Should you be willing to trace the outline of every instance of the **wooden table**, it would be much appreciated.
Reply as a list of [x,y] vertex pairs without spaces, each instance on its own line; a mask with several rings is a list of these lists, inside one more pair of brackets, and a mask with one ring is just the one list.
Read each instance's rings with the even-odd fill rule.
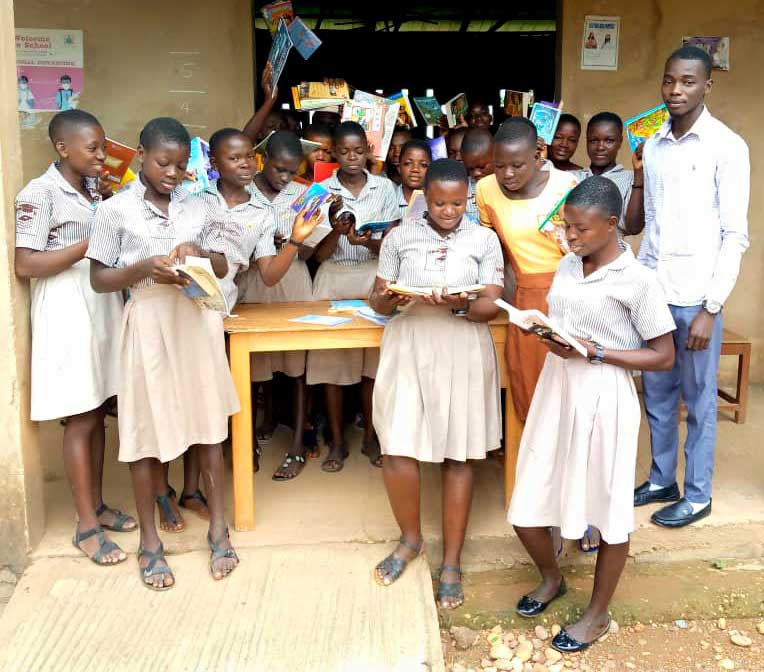
[[[240,412],[233,417],[232,432],[233,460],[234,524],[237,531],[253,530],[255,526],[253,465],[252,406],[250,371],[250,353],[282,351],[379,347],[383,328],[360,317],[354,317],[351,321],[335,327],[327,327],[294,322],[289,319],[311,314],[328,314],[330,301],[237,305],[235,309],[236,317],[225,320],[225,330],[230,336],[230,367],[241,407]],[[501,384],[507,391],[505,421],[505,480],[508,498],[513,486],[519,439],[519,426],[513,412],[507,382],[504,353],[508,324],[503,317],[490,325],[496,347],[500,369]]]

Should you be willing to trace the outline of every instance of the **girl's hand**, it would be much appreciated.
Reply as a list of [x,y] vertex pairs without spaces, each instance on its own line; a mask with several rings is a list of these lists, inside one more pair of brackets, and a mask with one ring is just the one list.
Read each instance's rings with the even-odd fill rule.
[[378,296],[385,307],[389,309],[389,312],[393,312],[397,308],[406,306],[412,303],[414,299],[412,296],[404,295],[393,291],[388,288],[389,283],[387,283],[383,292],[380,292]]
[[109,178],[109,172],[105,170],[97,177],[97,189],[103,200],[110,198],[114,193],[112,188],[114,184]]
[[170,257],[159,255],[145,259],[146,269],[146,277],[159,284],[173,284],[183,286],[187,286],[189,283],[188,279],[182,277],[174,267],[174,261]]
[[205,254],[203,250],[196,244],[189,242],[184,242],[175,247],[170,253],[169,257],[173,262],[177,262],[184,265],[187,256],[203,257]]
[[332,195],[328,201],[330,203],[329,212],[329,216],[330,224],[334,230],[338,230],[342,233],[346,233],[347,221],[344,221],[350,218],[343,215],[343,217],[338,219],[338,214],[342,208],[344,203],[342,196],[336,195]]
[[278,89],[273,87],[272,83],[273,77],[273,69],[272,62],[267,61],[261,77],[261,86],[266,96],[266,100],[276,98],[278,94]]
[[641,172],[643,169],[643,158],[644,142],[638,145],[632,156],[632,162],[633,168],[635,172]]
[[280,250],[283,246],[285,244],[286,240],[283,234],[276,232],[274,235],[274,245],[276,250]]
[[459,294],[448,294],[447,288],[443,288],[441,292],[433,288],[432,294],[427,296],[421,297],[424,303],[429,305],[446,306],[454,310],[465,310],[469,307],[468,295],[463,292]]
[[300,211],[294,221],[291,238],[296,241],[302,243],[324,219],[323,214],[317,209],[307,221],[304,217],[305,211]]
[[546,161],[548,157],[548,150],[547,145],[544,139],[540,135],[537,139],[537,150],[539,154],[539,160],[542,162]]
[[357,231],[354,222],[348,229],[346,233],[348,241],[351,245],[358,245],[365,246],[372,238],[372,232],[369,230],[360,235]]
[[[571,347],[567,347],[548,337],[543,335],[539,335],[539,340],[554,354],[564,359],[568,359],[585,358],[577,350]],[[585,347],[587,352],[587,359],[594,355],[594,345],[581,339],[577,339],[579,343]]]

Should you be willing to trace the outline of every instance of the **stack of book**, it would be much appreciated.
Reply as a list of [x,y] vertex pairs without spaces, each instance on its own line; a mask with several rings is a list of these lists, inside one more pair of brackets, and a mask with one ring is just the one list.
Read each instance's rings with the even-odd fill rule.
[[302,82],[297,86],[292,87],[293,102],[296,110],[309,111],[337,106],[337,111],[351,98],[348,84],[341,80],[326,82]]

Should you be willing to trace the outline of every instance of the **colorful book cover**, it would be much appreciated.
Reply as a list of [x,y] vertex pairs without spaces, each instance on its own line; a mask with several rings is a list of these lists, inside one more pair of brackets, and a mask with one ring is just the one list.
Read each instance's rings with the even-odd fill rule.
[[665,105],[661,104],[653,108],[631,118],[626,120],[625,125],[629,141],[632,151],[636,150],[638,146],[644,142],[656,132],[665,122],[669,115],[668,111]]
[[397,125],[406,128],[416,128],[417,124],[409,98],[407,94],[402,91],[389,97],[389,100],[396,102],[400,105],[398,117]]
[[547,145],[551,144],[562,110],[562,105],[556,105],[542,101],[533,104],[530,116],[530,121],[533,122],[537,129],[538,135],[545,141]]
[[264,6],[261,10],[266,23],[272,35],[277,32],[280,20],[283,18],[288,26],[294,20],[294,12],[291,0],[281,0]]
[[383,97],[356,90],[353,100],[348,102],[343,109],[342,121],[354,121],[360,124],[365,130],[373,158],[381,161],[385,161],[398,116],[399,104]]
[[300,195],[291,205],[292,210],[297,213],[304,211],[304,215],[305,219],[310,219],[316,211],[318,211],[321,207],[331,196],[330,192],[317,183],[314,183],[304,191]]
[[431,150],[433,160],[448,158],[448,155],[445,137],[446,136],[442,135],[436,138],[430,139],[427,142]]
[[273,73],[272,78],[272,90],[275,92],[290,51],[293,45],[286,22],[282,17],[279,21],[279,26],[274,36],[268,59],[272,66]]
[[292,87],[292,91],[295,109],[304,110],[313,110],[334,105],[343,105],[351,96],[348,84],[343,80],[335,80],[324,82],[301,82],[298,86]]
[[367,302],[361,299],[348,299],[346,300],[335,300],[331,301],[331,305],[328,312],[333,313],[347,312],[354,313],[362,308],[367,308],[369,307]]
[[210,182],[209,171],[211,171],[211,166],[209,158],[209,144],[204,140],[198,137],[194,137],[191,141],[190,152],[187,168],[187,178],[183,181],[182,186],[188,191],[193,194],[197,194],[209,187]]
[[299,16],[296,16],[288,26],[291,39],[295,48],[305,60],[309,59],[322,43],[320,39],[315,34],[302,20]]
[[443,114],[440,103],[433,97],[415,97],[413,100],[424,120],[426,125],[433,126],[438,126],[440,118]]
[[450,128],[456,127],[460,122],[461,118],[468,112],[468,102],[465,93],[461,93],[456,96],[443,105],[448,122]]
[[528,114],[534,102],[534,94],[532,90],[526,92],[510,90],[506,90],[504,98],[503,106],[505,114],[510,117],[528,117]]
[[314,182],[321,182],[327,179],[333,175],[335,171],[339,169],[339,163],[329,162],[317,162],[314,166]]
[[390,227],[393,223],[393,221],[380,222],[378,221],[374,221],[372,222],[366,222],[360,225],[356,224],[356,231],[361,234],[363,234],[369,231],[373,233],[383,231]]
[[131,163],[136,153],[136,150],[106,137],[106,145],[105,172],[108,172],[108,179],[112,184],[112,190],[116,191],[122,183],[129,169]]

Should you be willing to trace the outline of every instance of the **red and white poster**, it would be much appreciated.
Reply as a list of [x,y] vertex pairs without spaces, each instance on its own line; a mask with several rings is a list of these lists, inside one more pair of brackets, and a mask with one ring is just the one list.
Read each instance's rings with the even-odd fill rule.
[[83,62],[83,31],[77,30],[16,28],[15,33],[18,92],[18,108],[20,112],[33,113],[39,111],[59,111],[77,108],[84,85]]

